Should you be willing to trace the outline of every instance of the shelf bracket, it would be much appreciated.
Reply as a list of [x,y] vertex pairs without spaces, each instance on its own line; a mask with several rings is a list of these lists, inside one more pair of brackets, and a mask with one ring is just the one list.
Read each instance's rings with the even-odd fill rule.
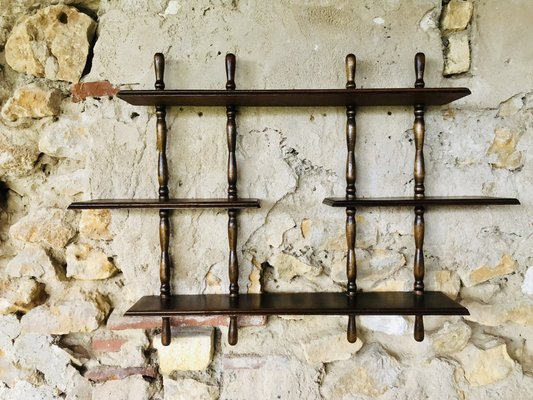
[[[230,284],[229,289],[231,303],[237,305],[239,292],[238,279],[239,272],[238,259],[236,249],[237,245],[238,227],[237,217],[238,213],[238,209],[228,209],[228,237],[229,251],[228,268]],[[235,155],[237,131],[235,118],[236,114],[236,106],[230,105],[226,107],[227,121],[226,128],[228,151],[228,163],[227,167],[228,187],[227,200],[233,200],[237,199],[237,172],[236,153]],[[235,77],[236,59],[234,54],[228,53],[225,58],[225,63],[227,80],[226,85],[226,90],[236,90]],[[229,320],[228,341],[229,345],[235,345],[238,340],[238,327],[236,315],[232,315]]]
[[[355,154],[356,128],[356,119],[355,121],[356,110],[354,105],[347,105],[346,110],[347,121],[346,128],[347,154],[346,171],[346,199],[351,200],[355,199],[356,190],[355,185]],[[354,207],[346,207],[346,229],[347,251],[346,271],[347,275],[347,295],[351,298],[355,297],[357,289],[356,280],[357,271],[356,267],[355,246],[356,225],[355,220],[355,213],[356,211]],[[346,89],[351,90],[355,89],[356,58],[354,54],[348,54],[345,59],[347,80]],[[356,322],[355,315],[348,315],[347,339],[350,343],[354,343],[357,339],[356,330]]]
[[[425,197],[425,190],[424,183],[425,175],[424,156],[423,152],[425,131],[424,108],[424,104],[418,104],[414,106],[414,121],[413,128],[415,143],[414,178],[414,198],[421,199]],[[415,214],[414,223],[415,257],[414,258],[414,292],[415,296],[423,296],[424,292],[424,273],[425,275],[423,244],[424,242],[424,227],[425,229],[424,214],[425,210],[423,206],[418,206],[413,209]],[[415,88],[424,88],[425,85],[424,80],[425,58],[424,53],[416,53],[414,61],[416,80],[414,84]],[[419,342],[424,340],[424,329],[423,318],[420,314],[415,316],[414,336],[415,340]]]
[[[157,140],[158,162],[158,178],[159,188],[158,193],[160,201],[168,201],[169,197],[168,180],[168,168],[166,150],[167,135],[166,114],[166,107],[161,105],[156,105],[156,128]],[[170,229],[170,211],[161,209],[159,212],[160,218],[159,232],[161,252],[160,259],[160,293],[162,302],[168,301],[171,295],[170,280],[170,258],[169,251]],[[156,53],[154,57],[154,64],[156,80],[155,85],[155,90],[165,90],[164,75],[165,61],[163,53]],[[161,343],[166,346],[170,344],[171,338],[170,317],[162,317],[162,324]]]

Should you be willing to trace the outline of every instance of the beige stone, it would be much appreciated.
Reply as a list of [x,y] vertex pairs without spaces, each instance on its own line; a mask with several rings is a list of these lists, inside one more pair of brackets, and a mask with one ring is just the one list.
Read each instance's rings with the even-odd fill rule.
[[77,160],[84,160],[87,154],[86,151],[89,146],[91,138],[87,127],[82,125],[80,127],[81,121],[75,122],[70,121],[62,122],[60,121],[49,126],[42,131],[39,141],[39,150],[44,153],[51,156],[61,158],[67,158]]
[[113,276],[118,271],[110,257],[100,250],[94,248],[88,244],[70,244],[66,250],[66,259],[67,263],[66,276],[82,280],[97,280],[106,279]]
[[150,394],[150,384],[142,376],[134,375],[118,380],[112,380],[99,384],[95,385],[93,391],[91,400],[113,399],[114,400],[144,400],[152,398]]
[[509,117],[514,115],[524,107],[524,96],[522,93],[508,99],[505,101],[500,103],[498,113],[498,117],[504,118]]
[[457,32],[446,36],[445,40],[446,44],[444,53],[445,57],[444,69],[443,74],[446,76],[464,73],[469,71],[470,67],[470,49],[469,40],[467,32]]
[[38,149],[36,140],[25,132],[9,132],[6,127],[0,124],[0,176],[12,176],[17,177],[29,175],[33,170],[40,153]]
[[80,234],[90,239],[99,240],[111,240],[112,236],[109,230],[109,226],[111,222],[111,210],[83,210],[81,213],[79,228]]
[[200,382],[194,379],[188,378],[181,378],[176,380],[168,378],[164,376],[163,378],[164,396],[164,400],[219,400],[219,392],[218,387]]
[[480,348],[470,344],[466,347],[461,352],[454,355],[460,362],[464,371],[465,376],[469,383],[474,386],[479,386],[491,384],[502,380],[511,374],[515,364],[508,354],[505,343],[500,343],[493,347]]
[[446,270],[440,270],[436,271],[430,271],[426,273],[425,280],[425,286],[426,290],[435,291],[442,291],[451,298],[454,299],[456,298],[460,290],[461,282],[458,274],[452,271]]
[[83,298],[74,298],[70,297],[59,302],[44,305],[34,308],[22,317],[21,322],[21,329],[23,333],[36,333],[45,335],[52,334],[57,334],[61,335],[76,332],[91,332],[97,329],[103,322],[109,313],[111,308],[107,300],[101,294],[96,293],[84,296]]
[[505,322],[506,318],[505,314],[506,314],[505,310],[498,306],[482,304],[474,301],[463,301],[462,304],[464,306],[470,311],[470,315],[463,317],[464,319],[484,325],[489,326],[497,326],[501,325]]
[[470,286],[485,282],[491,279],[509,274],[517,270],[518,265],[516,261],[508,254],[504,254],[501,258],[499,263],[495,267],[486,266],[482,266],[475,270],[470,273],[467,282],[465,282],[465,285]]
[[56,271],[49,256],[40,246],[28,245],[13,258],[8,263],[6,269],[7,275],[11,277],[34,277],[39,278],[46,275],[53,276]]
[[312,225],[312,220],[305,218],[307,219],[303,219],[300,226],[302,235],[305,239],[309,238],[311,233]]
[[346,360],[350,358],[362,348],[363,342],[358,338],[355,343],[349,343],[346,339],[346,335],[340,333],[335,335],[323,336],[313,340],[305,342],[300,342],[307,362],[312,363],[325,363],[342,360]]
[[506,320],[510,322],[516,323],[520,325],[527,326],[533,326],[533,304],[525,304],[514,308],[511,308],[508,312],[506,316]]
[[306,264],[295,257],[291,255],[283,253],[279,253],[269,260],[269,262],[275,269],[278,278],[280,279],[289,281],[298,276],[302,276],[308,278],[316,277],[322,273],[322,267],[313,265]]
[[253,266],[248,278],[248,293],[261,293],[262,286],[261,288],[262,267],[253,256],[252,261]]
[[430,340],[436,355],[443,356],[455,353],[462,350],[467,345],[472,333],[470,326],[461,321],[454,323],[447,322],[440,330],[430,335]]
[[328,368],[326,375],[323,380],[321,391],[325,398],[338,399],[343,399],[355,393],[366,396],[373,397],[381,396],[397,383],[400,377],[400,365],[398,361],[377,344],[373,343],[365,347],[354,357],[349,360],[331,364]]
[[518,135],[514,130],[504,127],[506,128],[496,128],[494,134],[494,139],[490,147],[487,152],[488,155],[496,155],[496,161],[491,164],[492,168],[497,168],[515,170],[523,166],[524,162],[522,152],[516,150]]
[[469,0],[450,0],[444,7],[442,12],[441,27],[442,30],[449,31],[464,30],[470,21],[473,10],[473,3]]
[[20,278],[0,283],[0,314],[6,314],[18,312],[24,313],[30,310],[43,300],[44,289],[44,285],[41,284],[30,278]]
[[214,346],[214,328],[210,327],[181,328],[173,330],[171,342],[168,346],[161,345],[161,338],[158,334],[154,339],[153,346],[157,349],[159,360],[159,368],[162,373],[167,375],[175,371],[196,371],[205,370],[210,364],[213,358]]
[[17,89],[14,94],[3,106],[1,112],[2,117],[9,121],[15,121],[26,118],[39,118],[58,115],[60,111],[61,95],[60,91],[56,89],[49,89],[40,87],[34,84]]
[[25,242],[34,243],[42,243],[54,247],[63,248],[76,233],[74,226],[75,213],[56,208],[45,208],[32,211],[11,226],[9,231],[12,238]]
[[5,53],[6,61],[14,70],[39,77],[44,77],[54,80],[62,80],[72,82],[78,82],[85,66],[91,42],[95,32],[96,24],[88,15],[79,12],[74,8],[62,5],[42,8],[33,15],[22,18],[13,29],[5,46]]
[[489,303],[493,296],[501,290],[500,286],[497,284],[490,283],[486,283],[480,284],[473,286],[463,286],[460,291],[461,297],[465,300],[476,301],[480,301],[483,303]]

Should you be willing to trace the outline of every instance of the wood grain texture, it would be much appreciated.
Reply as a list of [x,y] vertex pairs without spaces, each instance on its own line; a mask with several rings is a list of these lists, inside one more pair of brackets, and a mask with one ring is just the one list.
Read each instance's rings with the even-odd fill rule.
[[469,315],[468,310],[441,292],[426,291],[424,296],[415,296],[411,290],[407,292],[358,292],[353,298],[342,292],[283,293],[241,294],[235,299],[226,294],[192,295],[174,295],[166,302],[159,296],[145,296],[127,311],[126,315],[144,316],[148,315],[161,316],[186,315]]
[[237,90],[233,91],[219,90],[166,90],[161,92],[152,90],[123,90],[117,93],[117,97],[133,105],[142,106],[158,105],[175,106],[231,106],[278,107],[310,107],[315,106],[334,107],[351,105],[358,106],[413,106],[417,104],[430,105],[444,105],[471,94],[470,89],[458,87],[456,88],[392,88],[356,89],[348,91],[343,89],[290,89],[268,90]]
[[[227,196],[229,201],[237,199],[237,172],[236,147],[237,130],[235,116],[236,118],[236,108],[233,104],[226,107],[227,120],[226,125],[226,132],[228,151],[227,171],[228,189]],[[229,292],[231,297],[237,297],[239,293],[239,287],[238,283],[239,273],[239,268],[237,252],[238,223],[237,219],[238,209],[228,209],[228,242],[229,246],[228,267],[229,281],[230,279]],[[227,82],[226,83],[226,90],[231,91],[236,89],[235,77],[236,67],[236,60],[235,55],[230,53],[226,55],[225,61]],[[228,338],[229,345],[235,345],[238,340],[238,331],[237,316],[231,316],[229,321]]]
[[166,200],[154,199],[103,199],[72,203],[68,208],[71,209],[119,209],[123,208],[132,209],[233,209],[256,208],[260,208],[260,200],[256,199],[243,199],[211,198],[209,199],[170,199]]
[[[158,157],[158,179],[159,187],[158,192],[160,201],[168,201],[169,197],[168,180],[168,167],[166,151],[167,140],[166,107],[161,105],[156,105],[156,142]],[[169,252],[170,230],[170,220],[169,211],[161,209],[159,212],[160,217],[159,232],[161,253],[160,254],[160,294],[162,299],[167,299],[171,296],[170,279],[170,256]],[[163,91],[165,87],[164,80],[164,72],[165,62],[163,54],[157,52],[154,57],[154,64],[156,80],[155,85],[156,90]],[[162,323],[161,341],[164,346],[169,345],[171,340],[170,326],[170,322],[168,318],[163,318]]]
[[[424,182],[425,178],[424,149],[425,128],[424,113],[424,104],[418,104],[414,106],[414,117],[413,130],[415,145],[415,153],[413,174],[414,178],[414,198],[425,198],[425,187]],[[415,216],[414,221],[414,232],[415,250],[413,271],[414,273],[414,295],[423,296],[424,292],[424,279],[425,273],[424,252],[423,248],[424,242],[425,227],[424,214],[425,208],[417,205],[414,209]],[[420,89],[425,87],[424,77],[425,65],[425,55],[422,53],[416,53],[414,60],[415,74],[416,78],[415,83],[415,88]],[[414,337],[416,341],[423,341],[424,335],[423,317],[418,315],[415,319],[414,330]]]
[[450,197],[426,196],[422,198],[408,197],[394,197],[388,198],[384,197],[370,198],[358,198],[351,200],[341,197],[332,197],[323,199],[323,203],[329,206],[336,207],[401,207],[406,206],[410,207],[423,206],[475,206],[498,205],[516,205],[520,204],[519,200],[515,198],[505,198],[478,196]]

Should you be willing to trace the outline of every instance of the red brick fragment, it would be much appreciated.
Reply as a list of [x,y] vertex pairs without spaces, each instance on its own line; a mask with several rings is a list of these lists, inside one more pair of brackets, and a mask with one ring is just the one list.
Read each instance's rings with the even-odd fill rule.
[[103,338],[101,339],[93,339],[91,345],[93,350],[97,352],[116,352],[120,351],[121,347],[128,341],[122,338]]
[[120,380],[133,375],[141,375],[145,377],[156,378],[158,373],[157,368],[155,367],[125,367],[127,368],[102,366],[103,367],[97,367],[87,371],[84,375],[84,377],[96,383],[109,381],[110,380]]
[[74,102],[78,102],[82,101],[88,97],[93,97],[114,96],[120,89],[114,86],[110,82],[106,81],[96,81],[94,82],[90,82],[76,83],[71,86],[72,100]]
[[[114,330],[139,329],[153,329],[161,327],[161,317],[146,317],[124,316],[115,312],[108,318],[107,325],[107,329]],[[175,316],[170,319],[172,326],[229,326],[229,316]],[[265,316],[238,316],[238,326],[261,326],[265,325],[267,320]]]

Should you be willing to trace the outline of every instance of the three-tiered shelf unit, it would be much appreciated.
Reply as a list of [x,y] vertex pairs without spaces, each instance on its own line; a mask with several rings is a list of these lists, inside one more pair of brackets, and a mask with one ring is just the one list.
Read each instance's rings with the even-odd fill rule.
[[[356,57],[350,53],[346,58],[347,85],[345,89],[265,90],[236,90],[235,79],[236,60],[234,54],[227,54],[225,60],[227,79],[225,90],[166,90],[164,82],[164,55],[156,53],[154,59],[156,81],[154,90],[122,90],[116,96],[134,106],[154,106],[156,111],[156,125],[158,160],[159,197],[152,199],[130,199],[96,200],[72,203],[69,209],[158,209],[160,220],[160,295],[144,296],[124,314],[132,316],[162,316],[162,343],[167,346],[171,340],[170,317],[182,315],[224,315],[229,317],[228,343],[235,345],[238,338],[237,315],[348,315],[347,338],[349,342],[356,342],[356,315],[415,315],[414,339],[421,342],[424,338],[423,315],[468,315],[468,310],[440,291],[424,291],[424,214],[426,207],[441,206],[471,206],[520,204],[516,198],[476,197],[438,197],[426,196],[424,185],[425,172],[423,151],[425,130],[424,119],[425,107],[445,105],[470,94],[468,88],[426,88],[423,80],[425,61],[423,52],[415,55],[415,88],[356,89],[355,81]],[[346,191],[344,196],[323,199],[325,205],[346,208],[346,229],[347,251],[346,257],[347,285],[346,292],[278,293],[240,294],[238,284],[237,234],[239,209],[261,207],[258,199],[238,197],[237,184],[236,137],[236,109],[243,106],[264,107],[346,107],[347,122],[346,127],[347,158],[346,167]],[[174,198],[169,197],[166,145],[167,141],[166,108],[171,106],[226,107],[226,133],[228,149],[227,179],[228,183],[227,197],[206,199]],[[413,130],[416,150],[414,160],[414,195],[409,197],[373,198],[356,196],[355,169],[356,110],[366,106],[414,106]],[[171,263],[169,252],[170,230],[170,212],[177,209],[228,209],[229,277],[229,294],[172,295],[170,285]],[[357,290],[356,279],[357,273],[355,251],[355,208],[372,207],[400,207],[414,207],[414,290],[407,292],[363,292]]]

